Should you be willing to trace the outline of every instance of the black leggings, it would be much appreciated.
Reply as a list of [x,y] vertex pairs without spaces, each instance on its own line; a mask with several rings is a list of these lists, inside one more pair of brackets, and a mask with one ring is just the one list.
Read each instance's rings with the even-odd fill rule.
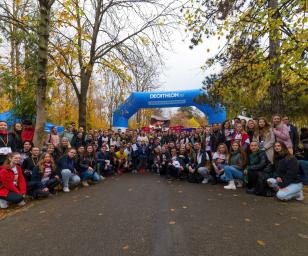
[[11,203],[12,203],[16,204],[20,202],[24,199],[23,196],[14,192],[9,192],[7,196],[6,197],[0,196],[0,198],[5,200]]

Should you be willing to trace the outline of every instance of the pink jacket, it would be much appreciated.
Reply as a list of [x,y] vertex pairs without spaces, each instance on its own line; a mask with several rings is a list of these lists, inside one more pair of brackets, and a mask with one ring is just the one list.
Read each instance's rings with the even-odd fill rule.
[[273,128],[273,132],[276,138],[276,141],[281,142],[282,142],[288,147],[286,148],[291,148],[293,147],[291,139],[289,133],[288,127],[284,124],[281,124],[275,128]]

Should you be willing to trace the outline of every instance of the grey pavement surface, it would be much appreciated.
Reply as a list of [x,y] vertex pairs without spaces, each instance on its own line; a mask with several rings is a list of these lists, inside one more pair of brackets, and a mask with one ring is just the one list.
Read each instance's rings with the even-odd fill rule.
[[163,178],[153,175],[138,175],[126,174],[119,177],[110,178],[99,184],[86,188],[81,188],[68,194],[61,193],[48,199],[34,202],[22,211],[0,221],[0,256],[71,255],[115,256],[123,255],[158,256],[176,256],[241,255],[245,256],[262,255],[308,255],[308,200],[301,202],[282,203],[272,198],[264,198],[246,194],[242,188],[235,191],[225,191],[220,184],[214,186],[209,184],[192,184],[181,181],[168,182]]

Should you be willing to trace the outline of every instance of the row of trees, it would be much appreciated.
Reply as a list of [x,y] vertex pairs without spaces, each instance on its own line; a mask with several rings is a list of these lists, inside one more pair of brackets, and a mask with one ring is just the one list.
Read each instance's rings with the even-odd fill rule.
[[[0,94],[8,98],[11,106],[15,111],[16,115],[22,117],[36,116],[36,127],[35,142],[39,144],[44,130],[44,124],[49,113],[51,120],[59,119],[64,122],[70,120],[70,115],[77,116],[79,125],[88,126],[87,118],[93,121],[98,117],[105,121],[105,125],[111,122],[111,113],[123,100],[131,90],[144,91],[154,88],[157,81],[157,77],[162,61],[159,54],[160,49],[168,43],[170,34],[176,25],[176,11],[179,7],[178,1],[140,0],[5,0],[0,2]],[[102,113],[103,109],[107,110],[107,116]]]
[[186,20],[187,30],[191,37],[191,48],[195,47],[208,38],[214,38],[219,39],[221,43],[217,54],[207,60],[204,68],[220,67],[221,73],[208,75],[203,84],[209,94],[197,100],[213,104],[221,103],[228,107],[230,114],[238,113],[244,107],[249,108],[254,115],[269,115],[274,113],[289,114],[295,119],[303,122],[307,122],[308,96],[308,14],[308,2],[304,0],[222,0],[205,1],[193,0],[182,9],[183,14]]

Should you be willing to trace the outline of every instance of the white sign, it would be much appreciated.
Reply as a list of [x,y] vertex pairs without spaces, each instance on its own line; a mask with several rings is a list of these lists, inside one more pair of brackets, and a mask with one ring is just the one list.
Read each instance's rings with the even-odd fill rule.
[[183,94],[178,93],[174,92],[170,92],[172,93],[154,93],[150,94],[150,99],[158,99],[173,98],[180,97],[182,96],[183,98]]

